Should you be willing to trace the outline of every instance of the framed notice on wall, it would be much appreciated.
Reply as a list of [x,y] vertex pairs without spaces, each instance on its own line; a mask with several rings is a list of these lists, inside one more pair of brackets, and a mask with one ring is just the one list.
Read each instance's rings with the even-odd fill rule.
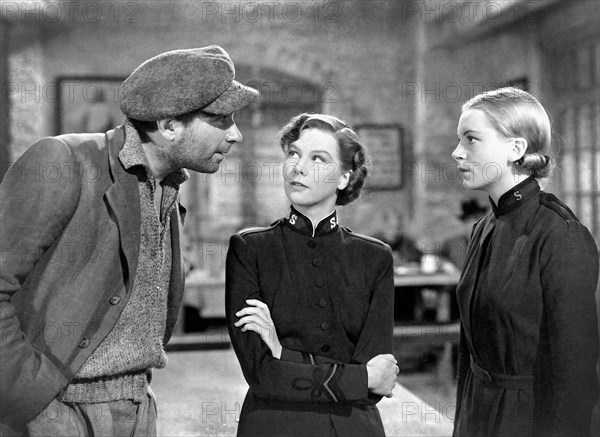
[[371,157],[372,164],[371,171],[367,179],[367,186],[372,189],[396,189],[401,188],[403,179],[402,174],[402,168],[403,164],[402,155],[404,145],[403,142],[403,128],[399,125],[388,125],[366,124],[355,127],[362,142],[368,149]]

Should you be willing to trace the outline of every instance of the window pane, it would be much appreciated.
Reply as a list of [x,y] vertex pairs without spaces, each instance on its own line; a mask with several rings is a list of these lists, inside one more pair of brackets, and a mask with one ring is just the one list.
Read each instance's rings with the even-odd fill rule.
[[580,207],[579,218],[581,222],[592,229],[593,229],[593,206],[592,202],[593,196],[582,196],[581,198]]
[[599,184],[600,186],[600,153],[598,150],[594,150],[591,159],[592,163],[592,181],[593,185],[592,190],[597,193],[600,189]]
[[596,240],[600,245],[600,194],[596,193],[595,198],[596,215],[595,219],[595,223],[592,223],[592,233],[596,236]]
[[563,200],[566,205],[573,211],[574,211],[576,215],[578,215],[578,211],[576,209],[576,205],[575,194],[573,193],[568,193],[564,195],[562,200]]
[[577,49],[577,71],[579,78],[579,87],[583,89],[589,88],[591,83],[591,78],[590,76],[592,71],[591,66],[591,48],[589,45],[585,45]]
[[577,119],[578,139],[578,145],[579,153],[578,157],[579,165],[579,190],[587,194],[591,190],[592,182],[592,171],[591,159],[592,157],[590,151],[592,130],[590,117],[591,117],[590,109],[588,105],[580,105]]
[[591,146],[597,150],[600,150],[600,103],[596,103],[593,107],[592,116],[592,126],[595,130],[594,139]]
[[576,190],[576,175],[577,175],[575,163],[574,152],[575,139],[574,130],[574,120],[573,111],[569,109],[563,112],[562,129],[561,135],[562,137],[561,148],[560,152],[562,156],[560,172],[562,183],[563,194],[571,193]]
[[564,111],[563,120],[563,130],[562,134],[563,138],[563,146],[565,153],[567,150],[572,150],[576,147],[575,126],[575,119],[574,112],[573,108],[569,108]]
[[594,184],[593,181],[593,175],[592,171],[593,165],[593,155],[590,149],[586,149],[581,151],[579,158],[579,168],[580,184],[579,188],[581,192],[589,194],[593,189]]
[[578,148],[586,148],[591,147],[592,129],[591,119],[592,115],[590,106],[586,105],[580,105],[577,119],[578,123]]
[[592,79],[592,84],[597,84],[600,80],[600,43],[597,39],[593,44],[592,55],[593,53],[592,66],[593,70]]
[[575,183],[577,172],[573,153],[563,156],[561,173],[563,185],[563,189],[565,193],[573,193],[576,189]]
[[593,108],[592,121],[592,129],[594,129],[594,133],[592,143],[593,159],[592,157],[594,174],[593,175],[595,186],[595,190],[597,194],[600,190],[600,104],[597,103]]

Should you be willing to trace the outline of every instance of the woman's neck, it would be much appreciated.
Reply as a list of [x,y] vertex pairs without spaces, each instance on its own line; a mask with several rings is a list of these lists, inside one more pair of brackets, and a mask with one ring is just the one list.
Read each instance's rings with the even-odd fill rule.
[[297,205],[293,205],[294,208],[305,216],[309,218],[313,224],[314,228],[322,220],[328,216],[335,210],[335,206],[331,207],[323,208],[325,207],[317,208],[305,208]]
[[488,192],[488,194],[493,201],[496,206],[498,206],[499,199],[507,192],[520,183],[527,179],[530,175],[527,174],[513,173],[510,180],[508,180],[503,184],[498,184],[491,188]]

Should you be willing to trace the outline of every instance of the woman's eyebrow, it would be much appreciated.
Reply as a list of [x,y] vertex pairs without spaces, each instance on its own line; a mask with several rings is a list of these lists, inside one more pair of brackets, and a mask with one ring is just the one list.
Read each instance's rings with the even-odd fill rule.
[[314,154],[324,154],[330,157],[331,157],[330,153],[324,150],[312,150],[311,153]]
[[469,129],[465,131],[462,134],[463,136],[469,134],[469,133],[474,134],[480,134],[480,132],[472,130],[473,129]]

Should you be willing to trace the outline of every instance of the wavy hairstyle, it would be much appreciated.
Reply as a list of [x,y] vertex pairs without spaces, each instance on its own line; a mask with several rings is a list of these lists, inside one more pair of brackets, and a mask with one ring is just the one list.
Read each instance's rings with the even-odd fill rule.
[[370,163],[369,157],[366,149],[355,132],[343,121],[336,117],[330,115],[310,113],[303,113],[290,120],[288,124],[284,126],[280,133],[280,145],[284,153],[290,144],[298,140],[302,131],[313,128],[331,133],[337,142],[341,165],[343,171],[351,171],[348,184],[345,189],[337,191],[336,205],[346,205],[359,197],[367,176]]
[[551,127],[548,114],[538,100],[530,94],[522,90],[512,87],[505,87],[480,94],[465,103],[462,107],[463,112],[470,109],[476,109],[484,112],[490,123],[497,131],[506,138],[524,138],[527,142],[527,148],[523,157],[514,163],[517,169],[533,176],[539,180],[549,176],[554,166],[552,157],[550,155],[551,133]]

